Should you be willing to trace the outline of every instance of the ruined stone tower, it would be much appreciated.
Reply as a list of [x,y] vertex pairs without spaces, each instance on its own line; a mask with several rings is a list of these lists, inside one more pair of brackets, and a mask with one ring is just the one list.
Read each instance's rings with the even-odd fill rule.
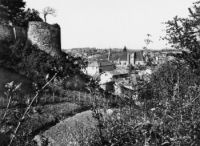
[[52,25],[48,24],[49,23],[35,21],[29,22],[28,29],[12,25],[13,24],[10,24],[9,16],[7,8],[2,5],[1,4],[1,0],[0,1],[0,42],[5,42],[3,41],[10,42],[14,42],[17,40],[21,39],[25,40],[29,40],[32,44],[37,46],[38,48],[39,49],[44,51],[49,54],[53,56],[59,56],[62,54],[61,51],[61,37],[60,26],[57,24]]
[[0,2],[0,24],[8,24],[9,22],[9,17],[8,13],[7,8],[2,5],[1,4]]
[[60,56],[61,52],[61,43],[60,26],[57,24],[51,25],[47,23],[43,22],[39,22],[34,21],[30,22],[29,21],[28,32],[27,31],[28,40],[34,45],[36,45],[39,49],[44,51],[49,54],[53,56]]
[[14,39],[14,35],[13,30],[11,26],[9,26],[9,17],[8,13],[7,8],[1,5],[0,6],[0,41],[12,41]]
[[10,24],[11,21],[9,20],[9,16],[7,8],[4,5],[3,7],[0,3],[0,42],[4,41],[9,42],[13,42],[19,39],[26,39],[26,29],[21,27],[15,26]]
[[[1,2],[0,4],[0,53],[5,54],[3,53],[7,51],[6,49],[8,48],[4,47],[3,48],[5,42],[11,43],[11,44],[15,42],[17,39],[26,38],[26,29],[20,27],[14,26],[9,23],[10,22],[7,8],[1,5]],[[0,66],[0,98],[6,95],[4,93],[7,89],[5,88],[5,84],[7,83],[11,83],[9,82],[14,81],[15,85],[17,83],[22,83],[21,90],[22,92],[26,93],[26,94],[31,92],[32,86],[32,81],[23,76],[11,70],[7,69],[9,66],[6,68],[4,67]],[[4,58],[0,58],[0,62],[2,59]]]

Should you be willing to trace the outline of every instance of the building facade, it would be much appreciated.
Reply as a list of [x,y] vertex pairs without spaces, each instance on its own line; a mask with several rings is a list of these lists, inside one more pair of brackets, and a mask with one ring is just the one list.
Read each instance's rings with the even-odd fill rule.
[[107,71],[111,71],[115,69],[116,68],[114,64],[113,63],[106,60],[97,60],[99,61],[94,61],[88,64],[88,67],[86,69],[86,74],[91,75],[89,76],[93,76],[101,74],[103,72]]
[[111,50],[109,51],[108,60],[116,64],[117,67],[127,68],[130,65],[134,66],[139,65],[145,65],[145,61],[144,57],[143,52],[142,50],[138,51],[134,51],[130,52],[129,51],[125,51],[114,53],[111,52]]

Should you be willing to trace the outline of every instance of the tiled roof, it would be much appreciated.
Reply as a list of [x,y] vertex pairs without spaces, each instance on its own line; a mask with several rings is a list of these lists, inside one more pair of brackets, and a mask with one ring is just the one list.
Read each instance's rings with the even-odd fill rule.
[[117,75],[128,74],[128,71],[126,70],[114,70],[112,71],[108,71],[113,75]]
[[[127,56],[129,52],[114,52],[116,53],[111,53],[110,59],[111,61],[115,61],[119,59],[121,61],[127,61]],[[143,52],[144,51],[136,51],[134,52],[130,52],[130,55],[134,53],[135,54],[134,59],[135,57],[135,61],[144,61]]]
[[94,61],[89,64],[89,66],[96,67],[109,66],[115,65],[113,63],[106,60],[97,60],[99,61]]
[[[134,51],[130,51],[126,52],[128,51],[113,52],[111,50],[110,57],[110,61],[116,61],[118,60],[123,61],[127,61],[127,56],[129,52],[130,56],[131,54],[135,53],[135,60],[138,61],[144,61],[143,55],[143,51],[141,50],[132,50]],[[107,60],[108,58],[108,54],[103,54],[101,55],[96,57],[97,60]]]
[[98,62],[99,66],[108,66],[113,65],[113,63],[108,61],[101,61],[99,60]]
[[111,53],[110,60],[113,61],[118,60],[118,59],[122,61],[126,61],[127,59],[127,52],[114,52],[116,53]]

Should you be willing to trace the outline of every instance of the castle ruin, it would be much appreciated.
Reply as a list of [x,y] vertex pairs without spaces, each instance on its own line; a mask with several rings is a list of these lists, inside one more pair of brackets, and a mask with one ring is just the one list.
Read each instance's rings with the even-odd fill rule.
[[[34,22],[29,22],[28,28],[24,28],[12,25],[11,21],[9,19],[8,11],[6,7],[5,7],[0,4],[0,50],[4,52],[5,51],[6,51],[4,47],[2,47],[1,43],[3,42],[14,43],[18,40],[24,40],[29,41],[34,45],[35,45],[41,50],[53,56],[60,56],[61,52],[61,44],[60,27],[58,24],[52,25],[48,24],[44,22],[40,22],[32,21]],[[0,66],[0,95],[4,94],[5,89],[4,84],[13,81],[16,83],[22,83],[22,90],[26,91],[30,91],[26,88],[31,88],[31,81],[25,77],[17,73],[15,73],[11,71]]]
[[34,21],[30,22],[29,22],[28,28],[27,35],[28,40],[31,41],[32,44],[37,46],[40,49],[53,56],[60,56],[61,52],[61,38],[60,34],[61,34],[60,30],[60,26],[57,24],[51,25],[47,23],[43,22],[39,22]]
[[29,41],[33,44],[31,45],[36,45],[40,50],[44,51],[49,54],[53,56],[60,56],[61,54],[61,37],[60,26],[57,24],[51,25],[45,22],[33,21],[29,22],[28,27],[29,28],[24,28],[12,25],[10,22],[8,13],[7,8],[1,5],[0,6],[0,42],[4,41],[9,42],[14,42],[21,39]]

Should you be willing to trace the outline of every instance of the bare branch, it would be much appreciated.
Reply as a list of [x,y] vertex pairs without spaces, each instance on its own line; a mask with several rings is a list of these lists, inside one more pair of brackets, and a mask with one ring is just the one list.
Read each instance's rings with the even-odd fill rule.
[[44,21],[47,22],[47,16],[50,15],[54,16],[55,18],[56,14],[56,10],[53,8],[49,7],[45,7],[42,11],[43,17],[44,17]]
[[21,123],[25,118],[25,117],[28,113],[31,107],[34,102],[38,97],[39,93],[43,90],[45,90],[43,89],[51,83],[49,82],[51,82],[56,78],[57,74],[57,72],[42,88],[41,89],[37,91],[30,104],[29,104],[21,118],[21,120],[19,120],[17,127],[16,127],[14,132],[12,136],[10,141],[9,146],[11,146],[12,143],[14,138],[15,138],[15,134],[16,135],[19,128],[21,124]]

